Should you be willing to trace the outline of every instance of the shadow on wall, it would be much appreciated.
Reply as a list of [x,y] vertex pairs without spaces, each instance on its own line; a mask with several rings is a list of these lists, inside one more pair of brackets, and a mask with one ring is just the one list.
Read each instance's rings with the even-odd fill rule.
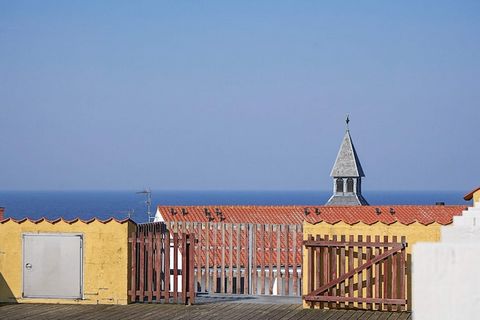
[[17,303],[17,300],[14,295],[3,276],[1,272],[0,275],[0,307],[2,304]]

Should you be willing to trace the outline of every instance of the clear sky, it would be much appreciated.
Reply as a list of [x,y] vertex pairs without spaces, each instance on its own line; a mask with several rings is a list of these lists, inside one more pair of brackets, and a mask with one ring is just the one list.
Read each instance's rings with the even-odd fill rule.
[[468,190],[480,184],[480,1],[61,1],[0,1],[0,190],[91,189],[135,189],[146,186],[156,189],[191,190],[329,190],[331,186],[330,172],[344,133],[344,117],[349,112],[351,133],[366,175],[364,190]]

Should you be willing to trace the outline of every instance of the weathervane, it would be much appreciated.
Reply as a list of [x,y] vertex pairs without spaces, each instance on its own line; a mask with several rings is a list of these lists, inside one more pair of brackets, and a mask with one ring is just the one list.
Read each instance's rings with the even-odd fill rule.
[[349,128],[349,124],[350,120],[349,119],[349,115],[347,114],[345,122],[346,122],[346,129],[348,132]]

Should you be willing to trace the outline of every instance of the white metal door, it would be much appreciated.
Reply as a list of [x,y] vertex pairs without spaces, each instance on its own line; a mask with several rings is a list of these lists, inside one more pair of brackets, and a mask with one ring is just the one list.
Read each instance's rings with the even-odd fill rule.
[[82,235],[76,234],[66,234],[53,233],[49,234],[23,234],[23,296],[31,298],[65,298],[78,299],[82,298]]

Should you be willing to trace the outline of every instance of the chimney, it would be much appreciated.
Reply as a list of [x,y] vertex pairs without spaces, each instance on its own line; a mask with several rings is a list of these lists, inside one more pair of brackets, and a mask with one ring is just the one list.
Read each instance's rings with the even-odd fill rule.
[[4,207],[0,207],[0,221],[4,219],[4,215],[5,209]]

